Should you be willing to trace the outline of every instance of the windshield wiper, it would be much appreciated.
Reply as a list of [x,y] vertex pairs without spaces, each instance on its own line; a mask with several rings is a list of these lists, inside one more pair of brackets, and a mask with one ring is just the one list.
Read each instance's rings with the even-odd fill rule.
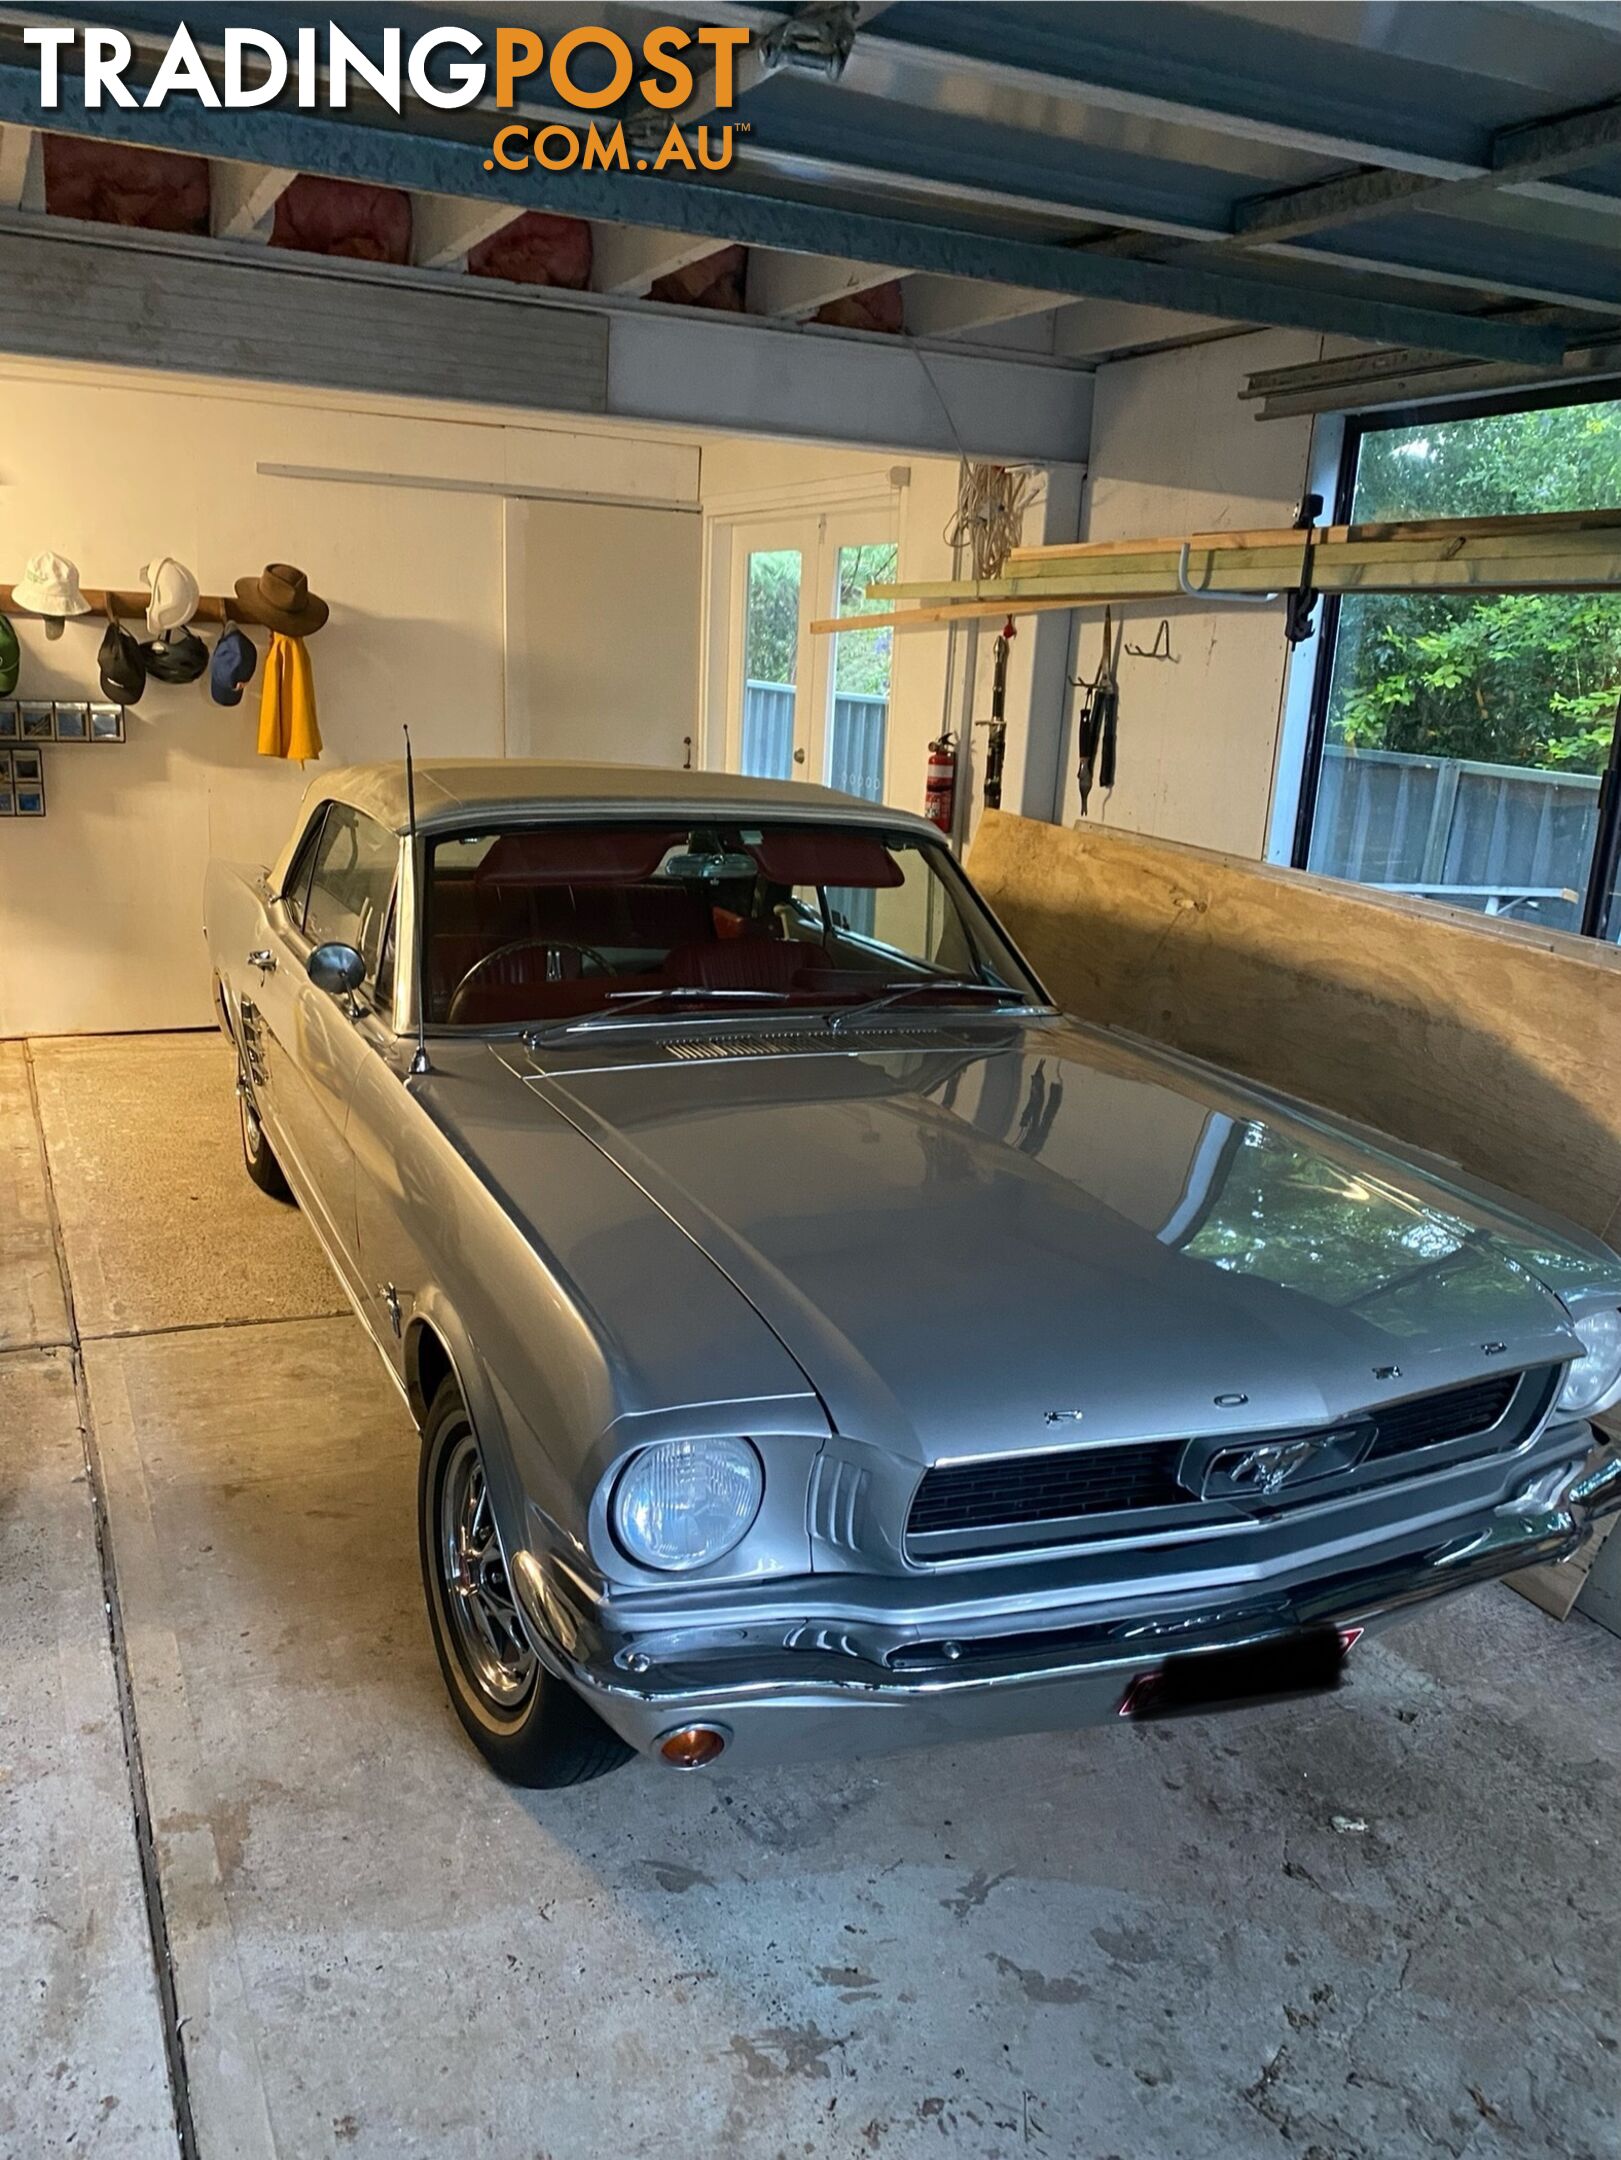
[[943,992],[1013,1000],[1025,1009],[1039,1011],[1047,1008],[1030,1006],[1026,994],[1008,985],[986,983],[975,979],[943,977],[935,977],[888,985],[880,993],[853,1006],[839,1010],[828,1018],[829,1031],[837,1032],[849,1020],[896,1004],[914,995],[932,992]]
[[563,1039],[571,1034],[608,1025],[624,1015],[665,1004],[693,1001],[779,1004],[787,1001],[787,990],[682,985],[647,990],[610,993],[604,1008],[523,1031],[526,1045],[541,1045]]

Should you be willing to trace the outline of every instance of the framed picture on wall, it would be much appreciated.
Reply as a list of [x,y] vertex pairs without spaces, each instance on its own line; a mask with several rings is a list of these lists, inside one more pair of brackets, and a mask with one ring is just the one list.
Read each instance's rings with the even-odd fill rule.
[[12,780],[18,786],[29,784],[36,786],[43,786],[43,760],[38,749],[19,748],[9,753],[9,762]]
[[125,738],[125,716],[123,707],[115,704],[98,704],[88,706],[89,739],[93,742],[122,742]]
[[14,791],[8,779],[0,779],[0,817],[10,817],[14,815]]
[[20,738],[24,741],[50,741],[54,739],[54,710],[51,701],[21,701],[18,706]]
[[16,703],[9,701],[0,701],[0,744],[18,740],[19,730],[19,718]]
[[32,816],[43,817],[46,813],[45,797],[43,787],[37,786],[18,786],[15,790],[15,815],[19,817]]
[[55,738],[58,742],[82,742],[89,740],[89,706],[84,703],[58,701],[54,706]]

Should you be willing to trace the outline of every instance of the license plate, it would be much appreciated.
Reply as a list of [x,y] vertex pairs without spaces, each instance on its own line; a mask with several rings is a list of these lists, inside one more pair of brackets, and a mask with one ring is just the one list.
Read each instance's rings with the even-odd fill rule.
[[1121,1702],[1119,1715],[1136,1719],[1165,1718],[1198,1714],[1325,1693],[1340,1687],[1348,1644],[1341,1632],[1325,1628],[1243,1647],[1173,1657],[1163,1667],[1134,1679]]

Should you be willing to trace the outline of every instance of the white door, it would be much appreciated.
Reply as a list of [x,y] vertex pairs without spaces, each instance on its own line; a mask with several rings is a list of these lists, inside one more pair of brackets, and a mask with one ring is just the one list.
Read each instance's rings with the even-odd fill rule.
[[886,509],[808,513],[740,522],[731,532],[725,763],[729,769],[761,777],[806,778],[874,801],[885,798],[888,773],[888,726],[893,634],[889,629],[813,635],[810,625],[818,620],[881,609],[885,603],[865,599],[866,583],[895,576],[897,552],[894,511]]

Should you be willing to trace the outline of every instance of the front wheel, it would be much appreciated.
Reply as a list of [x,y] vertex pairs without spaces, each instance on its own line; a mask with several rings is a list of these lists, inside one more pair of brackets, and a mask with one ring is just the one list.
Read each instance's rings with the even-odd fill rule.
[[236,1093],[243,1158],[250,1180],[265,1194],[287,1204],[295,1204],[295,1197],[265,1135],[246,1075],[239,1068]]
[[532,1788],[558,1788],[580,1783],[616,1768],[634,1753],[570,1687],[541,1666],[528,1641],[506,1573],[481,1452],[456,1382],[447,1376],[436,1393],[424,1422],[418,1488],[419,1539],[425,1591],[435,1648],[454,1709],[475,1745],[506,1782]]

